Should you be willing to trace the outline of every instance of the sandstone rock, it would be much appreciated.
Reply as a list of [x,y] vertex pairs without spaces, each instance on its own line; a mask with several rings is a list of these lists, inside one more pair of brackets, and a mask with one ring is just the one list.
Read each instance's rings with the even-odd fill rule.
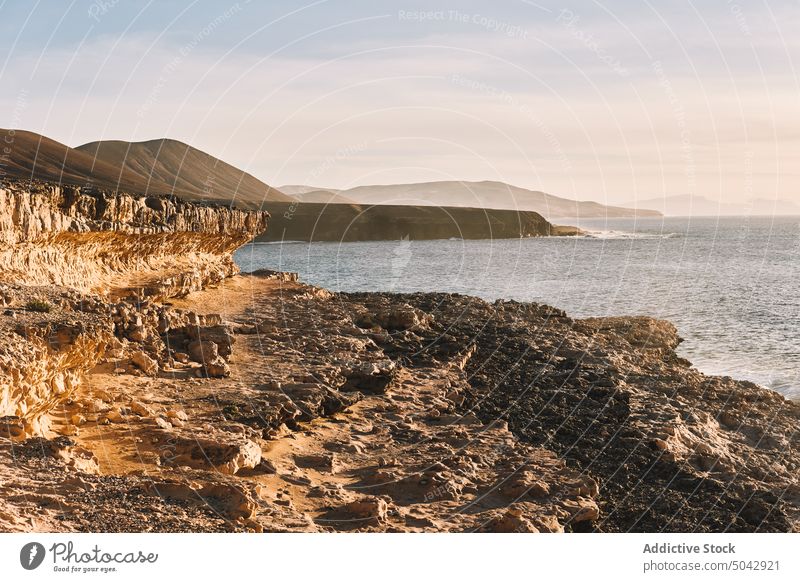
[[336,454],[334,453],[330,453],[326,454],[304,455],[296,458],[296,464],[300,467],[313,468],[323,472],[336,473],[341,469],[341,464]]
[[120,410],[115,408],[108,411],[105,415],[105,419],[112,423],[121,423],[125,422],[125,418],[122,414]]
[[599,508],[594,500],[588,499],[579,499],[577,500],[566,500],[562,501],[562,507],[567,511],[568,518],[571,523],[578,523],[586,521],[594,521],[598,519],[600,514]]
[[109,392],[105,390],[101,389],[93,389],[93,395],[100,400],[105,403],[113,403],[115,399],[113,395]]
[[[218,354],[226,358],[230,356],[232,352],[232,347],[235,341],[235,337],[228,326],[219,325],[195,326],[187,326],[187,336],[194,342],[211,343],[216,344],[216,351],[212,357]],[[202,362],[194,357],[190,343],[189,352],[195,361]],[[208,357],[207,347],[203,346],[203,353]]]
[[209,341],[195,340],[188,344],[188,354],[192,361],[203,364],[213,361],[219,357],[218,347],[216,343]]
[[76,426],[80,426],[86,423],[86,418],[84,415],[75,413],[77,414],[73,414],[70,418],[71,423]]
[[390,360],[382,360],[375,362],[365,362],[353,361],[344,363],[341,373],[346,380],[341,390],[354,390],[363,391],[369,393],[381,393],[385,392],[397,374],[396,364]]
[[564,533],[564,529],[555,515],[545,515],[533,517],[530,519],[541,532],[556,533]]
[[168,410],[166,414],[169,419],[177,419],[183,421],[188,421],[188,416],[185,411],[180,409],[176,410],[172,409],[173,410]]
[[523,516],[523,511],[518,508],[510,508],[504,513],[494,518],[487,523],[486,529],[491,532],[500,533],[538,533],[539,529],[529,520]]
[[126,334],[128,339],[135,342],[140,343],[145,342],[148,338],[147,330],[143,326],[139,325],[134,327]]
[[155,422],[157,426],[161,429],[165,430],[169,430],[173,428],[173,425],[169,422],[160,416],[155,418]]
[[157,376],[159,369],[159,367],[157,362],[142,351],[136,351],[131,356],[131,361],[141,370],[146,374],[150,376]]
[[341,512],[357,521],[354,525],[358,527],[368,525],[380,525],[386,522],[388,514],[389,507],[387,503],[384,499],[376,497],[368,497],[348,503],[340,508]]
[[69,424],[71,425],[66,425],[58,429],[59,434],[66,436],[78,436],[80,432],[79,427]]
[[91,451],[79,446],[67,436],[61,436],[54,439],[48,439],[36,437],[25,440],[20,446],[20,454],[27,457],[48,457],[56,459],[76,471],[91,474],[99,474],[99,465],[97,459]]
[[231,375],[231,371],[229,366],[225,360],[220,356],[218,356],[204,365],[204,370],[208,377],[215,378],[223,378]]
[[87,409],[92,412],[100,413],[108,411],[111,408],[109,404],[98,398],[96,398],[85,404]]
[[212,483],[194,484],[190,482],[169,480],[152,482],[147,489],[148,493],[167,499],[197,504],[208,504],[229,519],[250,519],[255,513],[258,506],[254,495],[242,485],[224,482],[220,483]]
[[522,471],[508,479],[501,489],[502,493],[510,497],[517,498],[528,496],[535,498],[540,498],[549,495],[550,491],[549,485],[545,482],[541,481],[537,475],[530,471]]
[[152,409],[146,405],[138,401],[132,401],[130,404],[131,413],[132,412],[142,417],[150,417],[154,414]]
[[386,309],[373,314],[363,314],[356,322],[359,327],[366,328],[371,328],[377,325],[390,331],[402,331],[425,326],[432,320],[431,316],[422,311],[407,304],[403,304]]
[[[94,187],[84,188],[26,181],[19,183],[6,179],[0,187],[0,204],[9,216],[3,224],[1,243],[8,249],[16,245],[14,252],[0,252],[0,271],[14,274],[15,282],[30,285],[66,285],[86,291],[125,285],[132,279],[149,281],[144,287],[129,290],[147,298],[184,295],[235,273],[237,269],[231,257],[233,250],[267,228],[268,213],[243,211],[225,206],[205,206],[176,199],[161,199],[106,192]],[[169,261],[174,269],[167,270],[160,267]],[[94,252],[86,253],[86,245],[92,245]],[[152,209],[144,200],[153,200]]]
[[162,461],[166,464],[196,468],[213,468],[222,473],[232,475],[244,468],[249,469],[255,468],[261,461],[261,448],[257,443],[247,440],[238,440],[228,441],[220,440],[179,438],[172,443],[172,447],[162,456]]

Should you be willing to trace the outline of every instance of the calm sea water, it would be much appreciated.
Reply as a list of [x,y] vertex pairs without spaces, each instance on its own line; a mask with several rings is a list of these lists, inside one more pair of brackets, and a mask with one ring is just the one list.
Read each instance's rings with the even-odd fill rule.
[[587,237],[471,241],[455,240],[348,243],[286,243],[249,245],[239,250],[235,258],[244,271],[265,268],[298,272],[304,281],[338,291],[436,291],[465,293],[491,300],[500,298],[540,302],[562,308],[574,317],[641,314],[672,320],[685,340],[679,351],[702,371],[755,381],[795,399],[800,398],[800,217],[736,218],[725,217],[587,221],[579,225],[590,233]]

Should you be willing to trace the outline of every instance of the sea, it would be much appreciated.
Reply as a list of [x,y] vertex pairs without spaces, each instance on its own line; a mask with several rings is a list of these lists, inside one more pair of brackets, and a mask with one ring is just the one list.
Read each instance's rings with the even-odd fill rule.
[[250,244],[237,251],[235,259],[244,272],[262,268],[298,272],[303,281],[335,291],[432,292],[457,292],[489,300],[506,299],[543,303],[561,308],[574,318],[625,315],[646,315],[673,321],[684,341],[678,351],[703,372],[753,381],[793,399],[800,399],[800,217],[708,217],[588,220],[578,221],[586,236],[480,240],[451,240],[318,243],[287,242]]

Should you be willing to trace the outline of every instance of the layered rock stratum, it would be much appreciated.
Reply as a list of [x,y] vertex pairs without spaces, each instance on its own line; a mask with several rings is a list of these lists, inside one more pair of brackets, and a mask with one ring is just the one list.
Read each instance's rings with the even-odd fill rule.
[[0,183],[0,267],[5,279],[29,285],[61,285],[99,293],[121,293],[137,289],[146,296],[165,297],[189,293],[238,272],[231,256],[234,250],[266,229],[268,213],[246,211],[187,202],[172,197],[140,196],[75,186],[65,186],[39,182],[18,182],[7,180]]
[[[642,317],[574,320],[552,307],[443,294],[339,294],[302,284],[292,274],[264,271],[240,276],[227,269],[230,251],[265,227],[267,216],[181,202],[81,190],[71,195],[49,184],[38,192],[5,192],[3,281],[0,296],[0,529],[7,531],[475,531],[487,532],[672,531],[798,531],[800,502],[797,404],[752,383],[702,375],[673,351],[681,340],[670,323]],[[192,275],[202,258],[221,266],[218,278]],[[194,285],[142,285],[150,281],[179,280],[185,269]]]

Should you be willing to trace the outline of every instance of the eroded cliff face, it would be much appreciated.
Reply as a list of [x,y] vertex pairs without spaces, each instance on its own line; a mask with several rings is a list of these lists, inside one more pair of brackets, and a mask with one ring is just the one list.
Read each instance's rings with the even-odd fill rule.
[[0,305],[3,309],[0,324],[0,436],[18,438],[48,433],[50,411],[69,398],[88,371],[104,358],[110,348],[120,349],[119,337],[137,327],[137,322],[121,321],[119,314],[127,310],[110,300],[127,300],[136,303],[186,295],[235,274],[238,270],[231,256],[234,250],[265,230],[269,214],[191,203],[174,199],[136,196],[49,184],[6,181],[0,184]]
[[183,295],[238,272],[232,257],[233,251],[266,229],[269,213],[243,211],[226,207],[197,204],[175,199],[114,194],[92,189],[41,183],[28,184],[8,181],[0,185],[0,270],[4,281],[30,285],[61,285],[102,294],[135,294],[156,299]]
[[50,426],[48,413],[71,395],[87,372],[98,363],[110,347],[116,344],[111,321],[104,312],[105,308],[101,302],[68,289],[49,287],[27,287],[2,284],[0,288],[0,302],[4,310],[0,320],[0,436],[16,439],[35,434],[45,434]]

